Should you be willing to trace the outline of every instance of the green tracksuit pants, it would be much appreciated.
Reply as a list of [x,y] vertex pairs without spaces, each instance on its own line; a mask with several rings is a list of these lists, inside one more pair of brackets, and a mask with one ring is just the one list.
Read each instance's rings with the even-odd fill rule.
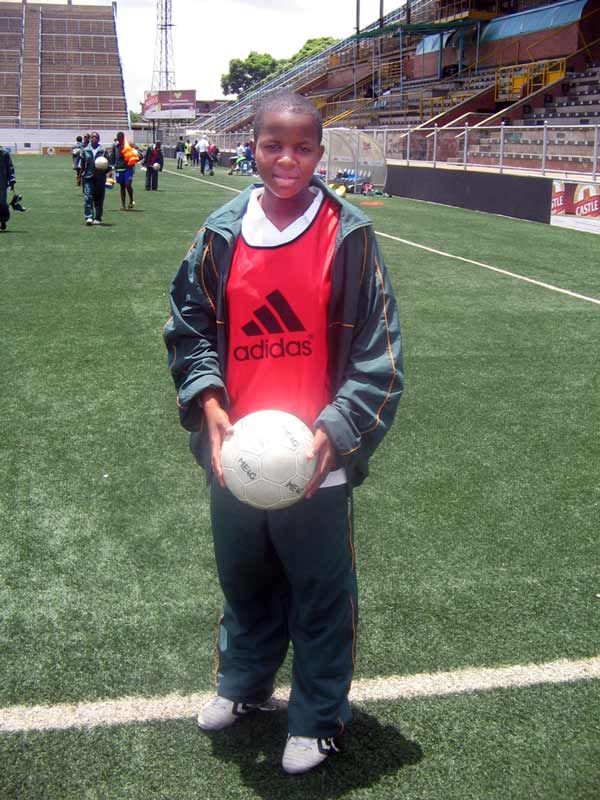
[[233,701],[252,703],[262,702],[272,694],[276,673],[285,658],[290,641],[293,647],[292,687],[288,711],[288,730],[292,735],[322,738],[339,735],[351,717],[348,695],[354,666],[355,638],[358,611],[352,523],[352,501],[347,485],[321,489],[309,500],[303,500],[289,508],[271,512],[260,511],[240,502],[213,480],[211,492],[211,514],[217,569],[225,600],[218,644],[219,665],[217,683],[218,694]]

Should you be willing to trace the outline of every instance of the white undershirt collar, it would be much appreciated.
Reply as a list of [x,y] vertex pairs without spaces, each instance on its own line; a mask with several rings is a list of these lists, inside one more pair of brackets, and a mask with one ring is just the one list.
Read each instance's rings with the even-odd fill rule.
[[251,193],[247,208],[242,220],[242,235],[247,244],[254,247],[273,247],[285,244],[295,239],[307,229],[317,215],[324,196],[322,191],[317,187],[308,187],[316,197],[304,213],[281,232],[266,216],[259,201],[264,191],[264,187],[257,187]]

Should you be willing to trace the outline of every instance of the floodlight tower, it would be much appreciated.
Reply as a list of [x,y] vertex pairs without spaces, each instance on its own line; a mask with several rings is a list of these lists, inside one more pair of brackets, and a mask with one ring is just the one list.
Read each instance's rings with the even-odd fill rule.
[[152,92],[175,89],[175,76],[173,56],[172,30],[173,26],[172,19],[172,0],[156,0],[157,21],[155,47],[155,54],[152,85]]

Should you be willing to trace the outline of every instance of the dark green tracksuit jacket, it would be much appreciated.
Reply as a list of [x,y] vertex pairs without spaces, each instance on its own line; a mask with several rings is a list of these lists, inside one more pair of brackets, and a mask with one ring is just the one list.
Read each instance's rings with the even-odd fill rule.
[[[334,397],[315,422],[325,428],[338,453],[339,466],[345,466],[351,486],[359,486],[368,474],[369,459],[392,423],[403,387],[401,339],[396,305],[387,273],[375,238],[371,222],[361,211],[342,199],[315,178],[314,182],[340,207],[340,221],[331,275],[328,340],[330,386]],[[226,398],[227,315],[225,289],[235,244],[241,230],[241,221],[253,186],[210,216],[188,252],[171,287],[171,317],[163,330],[176,391],[182,426],[192,432],[191,447],[200,464],[210,470],[210,457],[203,432],[203,412],[194,398],[210,386],[222,389]]]
[[109,151],[99,144],[95,154],[91,144],[82,149],[79,171],[82,180],[84,200],[84,219],[94,218],[98,221],[102,221],[106,186],[106,173],[95,169],[95,159],[101,156],[106,157],[110,164]]
[[8,194],[8,189],[13,187],[16,180],[15,172],[12,160],[9,151],[0,146],[0,222],[7,222],[10,217],[10,212],[7,200]]
[[[261,702],[271,693],[275,674],[285,655],[290,638],[294,645],[292,692],[288,709],[289,733],[319,738],[336,735],[350,719],[348,692],[353,670],[357,609],[356,580],[353,545],[351,489],[366,478],[369,458],[391,425],[402,392],[401,341],[396,305],[369,218],[315,179],[315,183],[340,207],[340,221],[331,273],[328,332],[329,372],[332,399],[314,422],[325,429],[348,476],[348,486],[329,487],[287,509],[266,513],[243,505],[214,482],[211,493],[212,526],[219,579],[225,596],[225,609],[220,628],[218,694],[238,702]],[[221,388],[226,406],[228,326],[225,292],[230,265],[252,186],[239,196],[211,215],[187,254],[171,287],[171,316],[164,331],[182,424],[191,432],[191,447],[199,463],[210,473],[210,453],[198,394],[210,387]]]

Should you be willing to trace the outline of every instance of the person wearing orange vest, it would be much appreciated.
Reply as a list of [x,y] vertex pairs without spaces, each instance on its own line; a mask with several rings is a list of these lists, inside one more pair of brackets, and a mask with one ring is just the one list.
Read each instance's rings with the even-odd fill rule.
[[[208,218],[178,271],[171,288],[171,316],[164,329],[170,370],[174,379],[181,422],[191,433],[190,446],[210,481],[212,527],[218,575],[225,601],[218,642],[217,694],[200,712],[197,725],[205,731],[219,731],[258,711],[273,709],[272,695],[276,673],[293,643],[292,688],[287,713],[289,730],[281,764],[287,773],[305,773],[338,751],[351,714],[348,694],[353,672],[358,605],[352,523],[354,490],[367,476],[369,459],[392,423],[402,390],[402,350],[396,303],[370,220],[358,209],[336,195],[313,174],[323,153],[321,115],[307,98],[288,92],[268,97],[258,109],[254,121],[254,153],[263,185],[250,187]],[[263,512],[238,501],[225,486],[220,456],[221,443],[237,419],[255,410],[279,409],[300,417],[315,433],[310,453],[317,465],[303,499],[286,509]]]
[[[125,133],[121,131],[116,134],[116,139],[112,149],[111,158],[111,165],[114,169],[116,174],[116,180],[120,187],[121,210],[131,210],[135,208],[134,194],[132,184],[135,168],[136,161],[140,159],[133,154],[133,149],[125,137]],[[129,203],[126,207],[126,200],[128,194],[129,199]]]

